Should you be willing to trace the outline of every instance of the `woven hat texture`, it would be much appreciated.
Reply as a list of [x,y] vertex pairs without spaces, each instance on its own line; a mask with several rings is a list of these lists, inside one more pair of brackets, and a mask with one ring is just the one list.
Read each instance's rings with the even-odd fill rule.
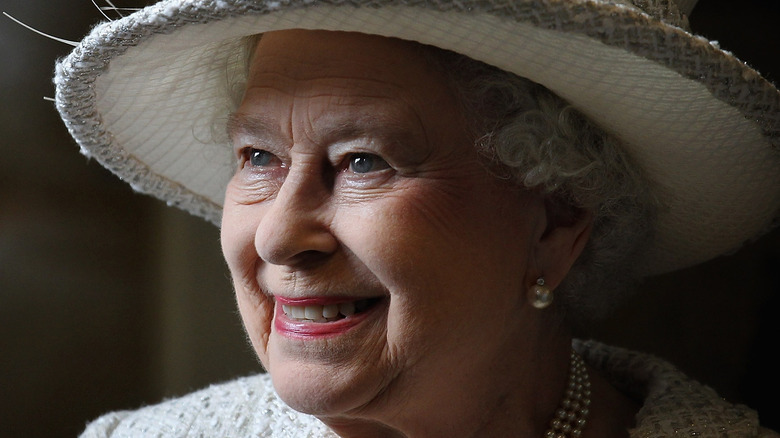
[[98,25],[69,56],[58,62],[55,81],[57,106],[67,126],[85,154],[93,157],[136,189],[218,224],[225,188],[234,168],[224,126],[231,107],[231,80],[243,68],[242,39],[248,35],[290,28],[354,31],[403,38],[452,50],[538,82],[555,92],[607,130],[618,136],[652,181],[662,205],[657,222],[656,239],[642,269],[647,275],[666,272],[695,264],[733,250],[777,224],[780,213],[780,92],[759,74],[714,43],[689,33],[686,17],[695,2],[688,0],[367,0],[166,0],[119,20]]

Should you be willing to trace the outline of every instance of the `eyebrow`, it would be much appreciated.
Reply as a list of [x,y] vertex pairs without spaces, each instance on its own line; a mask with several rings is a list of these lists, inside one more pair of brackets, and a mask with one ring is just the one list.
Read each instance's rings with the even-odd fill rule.
[[270,118],[257,114],[249,114],[234,112],[228,116],[226,127],[227,134],[231,140],[235,141],[238,136],[242,134],[261,139],[267,139],[279,138],[278,129],[273,129],[274,124]]
[[[330,122],[326,122],[324,128],[318,131],[317,136],[320,141],[327,143],[351,138],[368,137],[382,139],[405,149],[416,149],[419,144],[419,139],[415,140],[415,135],[406,127],[398,121],[379,118],[370,113],[348,118],[342,121],[334,119]],[[277,142],[281,140],[287,140],[287,136],[279,131],[278,123],[271,117],[260,114],[251,114],[236,112],[229,114],[226,126],[227,133],[234,142],[238,136],[243,134],[263,142]],[[426,141],[423,128],[423,141]]]

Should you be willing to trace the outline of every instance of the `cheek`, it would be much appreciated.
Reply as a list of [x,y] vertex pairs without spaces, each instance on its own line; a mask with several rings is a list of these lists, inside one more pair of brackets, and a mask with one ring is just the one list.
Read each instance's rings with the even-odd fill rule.
[[450,275],[450,267],[469,246],[464,234],[471,232],[461,211],[462,206],[457,196],[453,196],[447,191],[425,185],[416,187],[410,186],[398,189],[391,194],[353,208],[342,208],[337,214],[334,223],[340,228],[337,232],[343,245],[356,255],[387,289],[397,293],[396,300],[406,300],[414,296],[430,295],[429,290],[439,289],[442,278]]
[[255,213],[256,206],[248,206],[232,203],[228,198],[223,208],[223,216],[221,230],[221,243],[223,254],[229,269],[235,290],[238,307],[248,336],[257,354],[264,366],[268,367],[267,354],[268,339],[274,310],[273,301],[264,295],[257,281],[257,271],[256,264],[258,259],[254,243],[255,232],[259,215]]
[[[394,228],[393,234],[397,239],[408,235],[413,239],[431,237],[437,240],[444,240],[448,238],[454,241],[460,238],[469,220],[468,215],[470,207],[472,189],[462,183],[466,178],[459,179],[447,178],[436,178],[420,181],[413,181],[403,187],[398,188],[384,200],[381,210],[381,217]],[[417,246],[413,244],[410,248]]]
[[375,217],[382,221],[382,226],[377,228],[377,232],[390,242],[392,247],[415,253],[430,251],[445,253],[450,258],[458,257],[458,253],[446,253],[454,250],[462,251],[479,250],[479,242],[487,242],[507,231],[506,211],[499,212],[497,204],[497,194],[480,185],[462,183],[474,178],[463,177],[456,180],[437,180],[433,183],[410,185],[387,198]]
[[[373,205],[370,221],[366,215],[359,221],[354,221],[354,236],[362,236],[372,244],[357,241],[354,245],[363,245],[366,261],[387,287],[428,295],[445,285],[455,288],[477,287],[489,278],[492,286],[499,288],[515,287],[522,277],[532,250],[539,209],[528,195],[492,184],[464,186],[458,182],[438,181],[438,183],[407,187]],[[496,285],[501,278],[512,280]]]

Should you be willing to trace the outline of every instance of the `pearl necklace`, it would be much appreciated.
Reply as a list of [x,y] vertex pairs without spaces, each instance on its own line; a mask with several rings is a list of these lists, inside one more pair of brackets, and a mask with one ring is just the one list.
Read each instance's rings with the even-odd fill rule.
[[587,418],[589,414],[590,398],[591,393],[589,376],[584,361],[576,352],[572,351],[571,356],[568,382],[565,395],[550,423],[550,428],[544,433],[543,438],[579,438],[587,422]]

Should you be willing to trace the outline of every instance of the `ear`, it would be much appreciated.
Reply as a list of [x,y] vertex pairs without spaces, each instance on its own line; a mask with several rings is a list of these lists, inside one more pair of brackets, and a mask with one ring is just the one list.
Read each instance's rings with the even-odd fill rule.
[[545,283],[549,288],[554,289],[558,287],[568,273],[570,269],[583,250],[590,236],[593,224],[593,213],[583,209],[573,208],[565,203],[553,198],[545,198],[546,228],[537,241],[534,256],[536,267],[540,275],[544,275]]

